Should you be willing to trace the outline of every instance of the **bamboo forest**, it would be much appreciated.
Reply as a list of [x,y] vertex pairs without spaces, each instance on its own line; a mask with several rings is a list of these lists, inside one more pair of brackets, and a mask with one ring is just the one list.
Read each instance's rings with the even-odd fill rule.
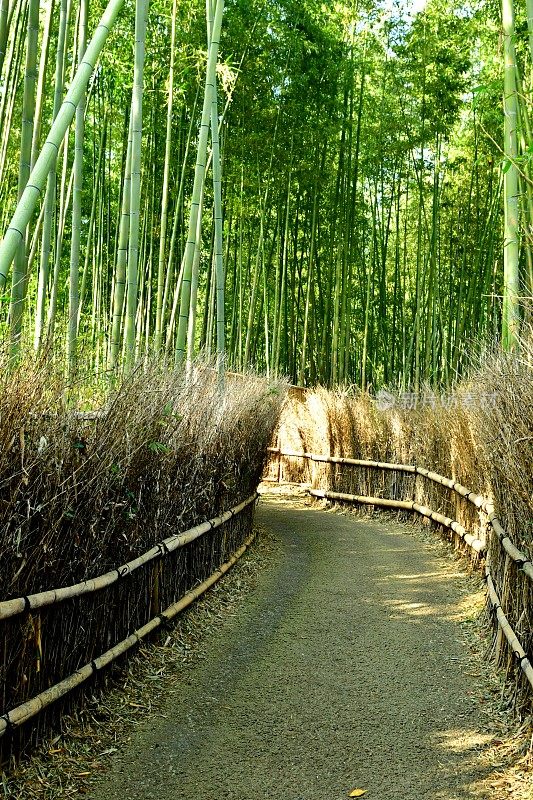
[[533,0],[0,0],[0,795],[15,800],[252,800],[342,800],[533,800]]
[[496,337],[511,348],[528,309],[533,286],[530,91],[533,44],[533,17],[524,7],[488,2],[452,4],[431,0],[417,12],[393,3],[256,2],[252,0],[200,3],[109,3],[3,0],[0,13],[0,187],[3,240],[0,251],[0,283],[4,291],[3,334],[13,353],[29,348],[63,358],[70,375],[79,365],[104,375],[155,354],[177,361],[201,353],[225,358],[227,367],[287,375],[293,383],[419,386],[422,381],[444,386],[457,375],[474,343]]

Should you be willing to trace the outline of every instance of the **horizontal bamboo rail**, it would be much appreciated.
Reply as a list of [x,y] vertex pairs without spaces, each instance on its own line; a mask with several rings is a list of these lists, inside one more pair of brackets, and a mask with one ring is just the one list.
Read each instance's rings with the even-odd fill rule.
[[124,654],[164,623],[169,621],[193,602],[229,571],[246,550],[254,539],[256,533],[252,533],[230,559],[213,572],[211,576],[132,634],[63,680],[0,717],[0,737],[4,736],[10,729],[15,729],[82,684],[95,674]]
[[488,521],[505,551],[523,572],[533,581],[533,564],[527,556],[515,546],[507,533],[503,528],[495,513],[493,505],[487,498],[472,491],[453,480],[434,472],[418,466],[339,457],[314,454],[306,452],[284,451],[277,448],[269,448],[269,452],[280,457],[303,458],[315,462],[341,464],[401,472],[419,475],[433,482],[447,487],[487,514]]
[[407,510],[414,511],[425,517],[430,519],[452,530],[474,550],[478,553],[482,553],[485,549],[484,543],[478,538],[467,532],[465,528],[456,521],[437,512],[425,506],[422,506],[413,501],[406,501],[394,500],[383,498],[354,495],[330,491],[310,489],[307,492],[314,497],[373,505],[401,510]]
[[175,534],[158,543],[138,557],[106,573],[73,585],[49,590],[38,593],[0,602],[0,620],[9,618],[28,610],[34,610],[59,603],[69,599],[99,591],[110,586],[142,566],[156,559],[164,558],[171,553],[193,541],[208,532],[219,527],[257,500],[259,494],[255,493],[241,503],[217,517],[200,524],[180,534]]
[[492,504],[487,503],[485,510],[488,515],[488,519],[492,527],[502,546],[511,558],[528,577],[533,582],[533,563],[517,548],[501,525],[494,511]]
[[[497,518],[493,505],[488,499],[469,490],[460,484],[435,472],[417,466],[313,454],[305,452],[284,451],[279,448],[269,448],[270,453],[283,457],[303,458],[316,462],[339,464],[403,472],[422,476],[427,479],[450,489],[487,514],[488,521],[504,550],[529,579],[533,580],[533,565],[528,557],[515,546]],[[338,492],[308,488],[308,493],[313,497],[343,501],[416,512],[452,530],[479,555],[485,551],[485,544],[478,538],[469,533],[458,522],[413,501],[395,500],[385,498],[355,495]],[[497,622],[531,687],[533,688],[533,667],[522,645],[501,607],[488,564],[485,564],[484,574],[487,584],[489,601],[496,615]]]
[[498,624],[505,636],[511,648],[513,653],[530,684],[533,688],[533,668],[517,636],[508,621],[501,607],[500,600],[496,592],[489,567],[485,565],[485,576],[487,584],[489,597],[491,605],[497,616]]
[[415,474],[421,475],[435,483],[448,487],[480,509],[488,502],[483,496],[477,494],[453,480],[434,472],[418,466],[385,462],[322,455],[305,452],[289,451],[284,451],[274,448],[269,448],[269,452],[288,457],[302,457],[314,462],[331,463],[345,465],[349,465]]

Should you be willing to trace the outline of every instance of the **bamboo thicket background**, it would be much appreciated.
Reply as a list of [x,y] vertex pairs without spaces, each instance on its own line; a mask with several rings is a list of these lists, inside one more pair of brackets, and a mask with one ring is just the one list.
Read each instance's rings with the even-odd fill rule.
[[[0,0],[0,332],[7,352],[0,368],[0,475],[4,489],[0,506],[0,553],[5,561],[5,596],[23,594],[74,580],[122,561],[174,527],[209,518],[253,488],[280,399],[276,386],[223,391],[225,365],[244,371],[250,364],[270,377],[286,374],[294,384],[400,389],[416,397],[453,385],[481,341],[499,339],[512,355],[493,358],[454,392],[456,404],[378,413],[365,393],[355,401],[317,389],[304,400],[303,449],[360,455],[377,460],[418,461],[492,497],[514,540],[531,553],[531,348],[517,348],[519,329],[530,321],[533,289],[531,139],[533,20],[523,5],[432,0],[418,13],[372,0],[326,3],[316,0],[183,0],[93,0]],[[74,627],[74,617],[46,614],[6,636],[4,700],[8,707],[48,680],[43,619],[54,641]],[[369,471],[356,477],[340,469],[325,471],[332,488],[385,492],[384,478]],[[517,592],[532,600],[512,564],[497,589],[508,598],[512,620],[526,636],[530,620],[518,617]],[[451,512],[449,496],[402,478],[392,492],[429,492],[428,504]],[[198,351],[218,358],[218,395],[206,370],[194,379]],[[129,606],[119,594],[118,623],[126,629]],[[88,408],[99,411],[91,421],[74,413]],[[137,600],[148,600],[147,584],[137,585]]]
[[[287,373],[293,383],[421,386],[424,382],[446,385],[462,368],[471,340],[501,334],[503,294],[512,300],[512,321],[528,316],[533,280],[530,240],[531,54],[525,8],[517,4],[516,19],[491,2],[478,7],[432,0],[416,15],[374,2],[324,4],[315,0],[233,0],[223,3],[167,0],[113,0],[118,16],[66,134],[13,265],[0,264],[6,279],[0,323],[13,346],[54,353],[73,373],[80,362],[98,375],[153,353],[179,360],[200,348],[209,354],[226,349],[228,364],[238,369],[253,364],[269,373]],[[0,6],[0,228],[4,232],[104,6],[103,0],[3,0]],[[506,118],[515,121],[502,140],[503,41],[506,47]],[[506,248],[503,233],[503,186],[514,207],[505,206]]]

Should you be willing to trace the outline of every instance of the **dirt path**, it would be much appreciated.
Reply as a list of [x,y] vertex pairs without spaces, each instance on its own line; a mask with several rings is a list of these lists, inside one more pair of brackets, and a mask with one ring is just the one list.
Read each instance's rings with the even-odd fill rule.
[[488,737],[481,732],[481,715],[469,691],[468,656],[461,642],[460,618],[465,594],[441,558],[428,550],[420,539],[406,534],[400,525],[352,518],[270,501],[259,506],[258,521],[282,539],[282,558],[262,576],[257,591],[245,599],[238,613],[213,636],[208,660],[175,679],[187,685],[171,700],[163,718],[146,720],[114,757],[110,768],[90,794],[91,800],[180,800],[254,800],[340,800],[356,787],[366,788],[368,800],[458,800],[475,796],[475,785],[485,777],[478,755]]

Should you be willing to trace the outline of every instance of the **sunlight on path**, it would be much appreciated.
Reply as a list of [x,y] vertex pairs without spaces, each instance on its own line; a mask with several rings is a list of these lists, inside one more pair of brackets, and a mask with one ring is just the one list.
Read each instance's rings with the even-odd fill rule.
[[149,720],[133,734],[91,796],[94,800],[171,798],[251,800],[256,797],[277,800],[340,800],[356,787],[365,788],[368,800],[460,800],[484,796],[475,789],[488,774],[479,757],[491,738],[484,731],[477,698],[469,689],[469,664],[460,626],[467,598],[460,574],[397,525],[374,521],[361,521],[280,501],[270,500],[259,505],[258,522],[282,540],[282,558],[261,576],[259,589],[246,598],[237,615],[226,622],[213,638],[207,660],[175,679],[184,685],[165,712],[166,719]]

